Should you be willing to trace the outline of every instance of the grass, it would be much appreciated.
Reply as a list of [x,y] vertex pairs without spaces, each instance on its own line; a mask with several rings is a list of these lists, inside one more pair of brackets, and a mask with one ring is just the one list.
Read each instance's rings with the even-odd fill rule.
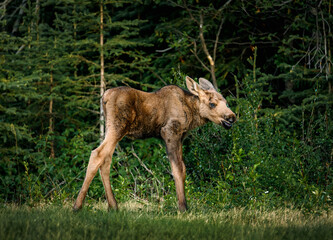
[[146,206],[136,202],[124,203],[120,212],[106,212],[104,204],[99,204],[85,208],[77,213],[73,213],[69,207],[56,205],[48,205],[30,208],[26,206],[4,206],[0,208],[0,239],[103,239],[271,239],[333,239],[333,216],[329,214],[319,216],[315,215],[304,215],[300,210],[280,209],[267,211],[259,210],[248,210],[241,208],[228,210],[214,211],[193,210],[183,214],[178,213],[174,211],[158,210],[154,207]]

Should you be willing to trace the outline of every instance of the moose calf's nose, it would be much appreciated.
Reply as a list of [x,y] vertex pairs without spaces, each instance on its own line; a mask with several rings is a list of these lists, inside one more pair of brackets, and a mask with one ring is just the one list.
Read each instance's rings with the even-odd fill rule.
[[236,121],[236,117],[235,114],[231,114],[227,116],[225,117],[227,118],[225,118],[228,122],[233,123]]

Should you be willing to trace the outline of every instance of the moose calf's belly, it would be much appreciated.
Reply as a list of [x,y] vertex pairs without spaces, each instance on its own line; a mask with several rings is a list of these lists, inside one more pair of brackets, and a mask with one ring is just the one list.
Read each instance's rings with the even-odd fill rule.
[[136,126],[135,128],[131,128],[129,132],[125,135],[129,138],[132,139],[143,139],[153,137],[160,137],[160,128],[155,128],[151,126],[149,126],[151,127],[142,125],[140,126]]
[[161,128],[163,124],[158,122],[156,116],[152,115],[140,115],[135,118],[135,119],[130,125],[128,129],[129,129],[126,135],[128,137],[132,139],[143,139],[153,137],[160,137],[160,134]]

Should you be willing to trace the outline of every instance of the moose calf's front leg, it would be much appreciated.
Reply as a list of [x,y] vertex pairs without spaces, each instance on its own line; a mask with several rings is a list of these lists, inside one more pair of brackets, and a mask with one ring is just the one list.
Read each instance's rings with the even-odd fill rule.
[[182,147],[181,140],[182,132],[180,127],[180,123],[177,121],[172,121],[162,129],[161,134],[166,144],[166,148],[167,150],[168,156],[172,170],[173,177],[175,182],[177,198],[178,200],[178,206],[180,211],[183,212],[187,210],[187,206],[186,202],[184,184],[185,184],[186,170],[185,165],[183,161],[182,154]]
[[184,187],[186,174],[185,171],[185,165],[181,158],[180,162],[179,159],[177,160],[173,157],[170,158],[170,153],[169,155],[170,160],[172,171],[172,172],[174,179],[176,188],[176,192],[178,201],[178,206],[180,211],[183,212],[187,210],[187,207],[185,195],[185,185]]

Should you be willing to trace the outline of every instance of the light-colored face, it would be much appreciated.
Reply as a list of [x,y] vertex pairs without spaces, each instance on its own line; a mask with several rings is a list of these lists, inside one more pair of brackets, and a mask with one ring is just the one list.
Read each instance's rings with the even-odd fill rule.
[[190,92],[198,97],[200,101],[199,109],[201,117],[204,117],[217,124],[222,125],[227,129],[231,128],[233,123],[236,121],[236,117],[234,113],[230,109],[227,104],[226,99],[219,93],[215,89],[211,83],[207,80],[203,78],[199,78],[199,84],[189,77],[186,77],[186,85]]

